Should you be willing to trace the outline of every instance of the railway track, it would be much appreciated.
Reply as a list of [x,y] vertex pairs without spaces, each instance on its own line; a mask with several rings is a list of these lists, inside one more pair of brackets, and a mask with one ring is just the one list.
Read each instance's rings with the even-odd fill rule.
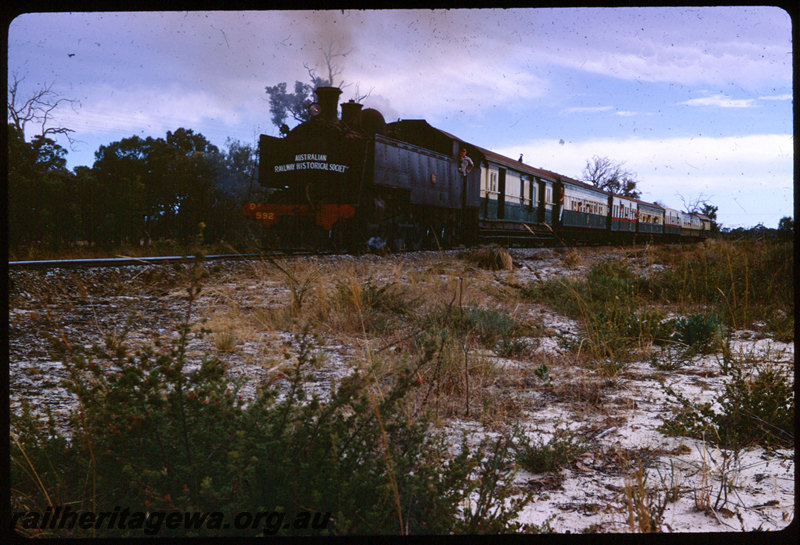
[[[189,263],[195,260],[195,256],[171,256],[137,257],[118,256],[111,258],[83,259],[8,261],[9,270],[21,270],[52,269],[57,268],[72,269],[108,267],[124,267],[138,265],[155,265]],[[309,255],[313,252],[302,250],[297,251],[241,254],[221,254],[207,255],[202,258],[207,261],[234,260],[241,260],[296,255]]]

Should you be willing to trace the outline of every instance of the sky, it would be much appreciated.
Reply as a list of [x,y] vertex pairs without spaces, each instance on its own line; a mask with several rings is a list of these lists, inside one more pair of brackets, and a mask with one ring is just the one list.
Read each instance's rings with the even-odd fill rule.
[[20,80],[19,96],[29,96],[45,85],[74,103],[61,105],[53,114],[53,124],[73,129],[74,146],[63,140],[69,168],[92,165],[98,147],[133,135],[161,137],[181,127],[200,133],[222,149],[228,138],[256,146],[258,134],[280,135],[271,122],[265,86],[309,80],[307,66],[325,75],[323,51],[332,46],[341,73],[334,82],[343,86],[342,101],[369,93],[363,105],[380,110],[388,121],[419,118],[466,141],[532,165],[578,179],[592,156],[608,157],[636,175],[642,199],[680,209],[701,199],[719,207],[718,222],[724,227],[777,226],[781,217],[793,216],[792,33],[790,14],[777,7],[732,6],[724,7],[553,8],[421,10],[26,13],[12,20],[8,29],[8,78]]

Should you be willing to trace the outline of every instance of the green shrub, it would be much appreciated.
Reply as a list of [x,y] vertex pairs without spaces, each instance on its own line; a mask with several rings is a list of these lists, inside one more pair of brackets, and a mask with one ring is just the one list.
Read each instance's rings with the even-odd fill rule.
[[[460,451],[453,455],[444,435],[433,433],[427,416],[409,417],[409,396],[420,387],[416,379],[432,361],[423,357],[387,383],[377,383],[372,375],[356,372],[341,381],[326,401],[306,394],[304,380],[315,364],[315,351],[309,334],[296,335],[293,354],[287,351],[282,390],[274,383],[262,389],[248,405],[243,403],[219,360],[205,357],[198,367],[188,365],[185,351],[191,333],[186,321],[170,346],[153,345],[130,355],[121,343],[70,352],[62,345],[70,376],[65,385],[78,398],[78,407],[71,413],[69,438],[60,433],[53,422],[44,423],[27,409],[12,417],[11,472],[12,504],[15,510],[45,512],[49,505],[69,505],[73,511],[112,512],[119,507],[141,512],[223,513],[227,522],[237,513],[282,513],[288,521],[300,514],[315,511],[326,524],[268,527],[264,523],[245,529],[205,524],[189,530],[161,528],[159,535],[365,534],[496,533],[525,529],[513,520],[530,496],[512,497],[513,467],[508,436],[469,447],[464,437]],[[23,524],[16,529],[29,536],[143,536],[142,527],[40,530]],[[199,291],[199,273],[189,291],[189,307]]]
[[666,392],[679,406],[677,414],[664,422],[659,429],[667,435],[702,438],[726,448],[737,448],[756,444],[766,447],[791,447],[794,443],[794,391],[791,378],[787,373],[772,365],[758,364],[752,374],[744,373],[740,366],[733,366],[730,371],[731,377],[718,401],[719,409],[714,409],[712,403],[696,404],[670,388],[666,388]]
[[621,260],[604,260],[593,266],[587,274],[587,284],[589,292],[589,298],[596,303],[604,303],[616,301],[630,302],[637,290],[637,282],[635,276],[626,262]]
[[705,353],[712,352],[722,346],[722,340],[721,336],[722,332],[720,319],[715,315],[693,314],[687,317],[680,317],[671,322],[676,330],[672,337],[676,341],[684,345],[692,352]]
[[501,339],[511,339],[518,336],[523,327],[501,308],[485,308],[473,305],[467,305],[463,307],[442,306],[419,318],[420,327],[427,330],[436,331],[446,331],[459,338],[463,338],[469,335],[488,347],[492,347]]
[[549,384],[552,382],[552,378],[550,374],[550,368],[543,363],[539,367],[534,370],[534,375],[545,383]]
[[573,432],[565,428],[556,427],[552,437],[546,443],[539,436],[533,441],[520,430],[516,430],[515,435],[517,442],[515,446],[515,455],[517,463],[526,470],[535,473],[555,472],[560,470],[573,462],[577,456],[587,450],[588,444]]
[[[276,404],[271,397],[261,397],[248,412],[246,430],[242,438],[249,445],[246,451],[253,461],[248,470],[250,503],[267,509],[293,512],[304,509],[333,513],[334,534],[497,532],[515,528],[511,521],[516,512],[500,504],[510,493],[502,483],[510,482],[510,469],[498,472],[496,466],[485,467],[484,458],[505,457],[505,439],[490,445],[484,441],[477,450],[470,450],[464,441],[460,454],[451,459],[444,437],[429,433],[427,420],[408,421],[402,401],[411,389],[417,387],[415,379],[420,369],[408,369],[393,387],[379,399],[373,392],[371,378],[358,373],[348,376],[325,405],[314,399],[305,404],[299,377],[292,382],[297,401],[288,398]],[[494,484],[477,507],[486,517],[460,517],[460,504],[477,488],[485,486],[484,479],[492,479]],[[250,444],[250,437],[261,438],[254,444]]]

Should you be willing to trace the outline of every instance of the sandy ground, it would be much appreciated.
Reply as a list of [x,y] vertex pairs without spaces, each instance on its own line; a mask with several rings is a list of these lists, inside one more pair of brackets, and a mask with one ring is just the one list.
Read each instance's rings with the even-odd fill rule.
[[[699,439],[664,436],[657,428],[672,415],[673,406],[664,390],[667,385],[698,403],[716,399],[726,380],[716,355],[693,358],[690,364],[673,370],[658,370],[649,362],[634,362],[606,384],[565,362],[563,340],[577,335],[577,324],[544,308],[528,308],[524,318],[552,333],[532,340],[532,355],[510,360],[486,353],[494,363],[521,378],[513,389],[501,394],[513,397],[520,412],[513,419],[530,438],[546,442],[558,428],[592,437],[591,445],[574,463],[556,473],[532,474],[521,468],[514,483],[520,491],[533,491],[533,500],[520,514],[520,520],[559,533],[637,531],[637,520],[628,510],[630,491],[641,488],[653,508],[664,507],[656,529],[667,532],[734,532],[783,529],[793,520],[795,509],[794,451],[753,448],[734,452],[722,451]],[[21,398],[63,417],[75,401],[60,384],[65,369],[49,347],[47,335],[60,335],[87,346],[101,342],[108,333],[120,335],[132,315],[126,338],[133,346],[170,333],[184,306],[181,290],[161,281],[162,289],[133,288],[139,275],[152,274],[144,267],[125,270],[14,272],[10,274],[9,336],[11,411],[18,410]],[[221,357],[230,364],[230,374],[245,379],[241,395],[250,399],[259,383],[266,381],[293,337],[287,332],[253,328]],[[200,323],[223,307],[244,312],[256,305],[285,305],[289,291],[285,283],[234,272],[201,296],[192,320]],[[593,260],[585,256],[579,265],[565,266],[562,257],[550,250],[513,250],[515,269],[493,273],[497,285],[530,282],[561,274],[584,274]],[[363,356],[364,345],[332,338],[319,341],[318,349],[323,364],[315,371],[311,391],[325,397],[337,380],[352,371],[353,362]],[[774,341],[757,331],[741,331],[732,334],[732,349],[794,370],[794,345]],[[441,431],[452,435],[455,443],[465,432],[473,443],[498,432],[495,425],[487,426],[477,420],[452,418],[441,421]],[[598,403],[577,402],[555,392],[593,383]],[[188,352],[197,355],[215,351],[213,335],[191,341]],[[545,388],[534,373],[541,356],[547,358],[551,382]],[[400,265],[429,264],[424,257],[402,256]],[[376,256],[341,258],[351,262],[376,260]]]

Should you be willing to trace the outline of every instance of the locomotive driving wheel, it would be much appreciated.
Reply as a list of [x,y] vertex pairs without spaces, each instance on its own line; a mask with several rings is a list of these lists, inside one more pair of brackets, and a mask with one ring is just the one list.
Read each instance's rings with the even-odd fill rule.
[[357,253],[363,249],[364,243],[363,237],[358,236],[359,231],[355,222],[351,219],[343,219],[337,221],[328,232],[328,245],[331,250],[336,253],[346,252]]

